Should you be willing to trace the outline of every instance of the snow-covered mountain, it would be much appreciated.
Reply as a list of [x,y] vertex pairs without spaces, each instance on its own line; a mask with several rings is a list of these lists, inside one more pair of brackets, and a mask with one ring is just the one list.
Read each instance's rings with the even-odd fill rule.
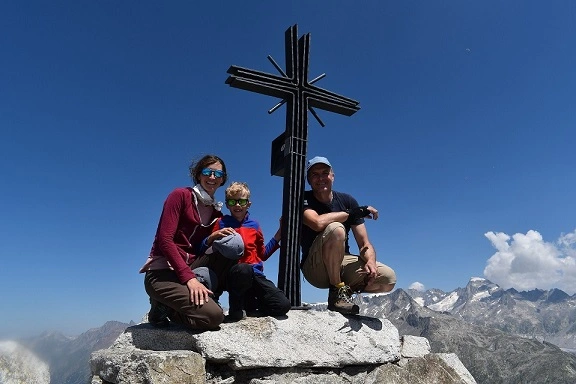
[[567,350],[576,350],[576,295],[571,296],[558,289],[552,289],[547,291],[538,289],[520,292],[514,289],[505,290],[486,279],[474,277],[470,280],[465,288],[458,288],[451,292],[444,292],[434,289],[423,292],[412,290],[406,291],[418,303],[434,311],[449,313],[471,324],[493,327],[512,334],[549,342]]

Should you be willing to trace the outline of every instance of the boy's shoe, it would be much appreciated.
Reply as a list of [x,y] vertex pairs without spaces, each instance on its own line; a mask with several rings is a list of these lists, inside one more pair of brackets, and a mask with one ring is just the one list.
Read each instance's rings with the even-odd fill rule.
[[170,312],[170,308],[159,302],[150,298],[151,308],[148,314],[148,322],[152,325],[160,328],[169,326],[169,321],[168,316]]
[[332,286],[329,288],[328,307],[329,310],[338,312],[342,314],[349,315],[355,315],[359,313],[359,306],[353,303],[352,292],[349,286],[345,285],[339,288]]
[[244,309],[245,307],[244,296],[233,292],[229,292],[229,307],[228,314],[225,318],[225,322],[235,322],[244,319],[246,316],[246,312]]
[[227,322],[236,322],[246,318],[246,312],[243,310],[229,310],[228,314],[225,318],[226,323]]
[[254,309],[252,310],[246,309],[246,317],[261,317],[265,316],[257,309]]

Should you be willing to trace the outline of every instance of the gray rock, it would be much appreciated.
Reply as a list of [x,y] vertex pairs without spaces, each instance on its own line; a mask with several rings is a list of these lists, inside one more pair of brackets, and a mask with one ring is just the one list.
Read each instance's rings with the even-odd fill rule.
[[[209,384],[236,383],[264,384],[275,383],[378,383],[412,384],[417,383],[468,384],[476,382],[455,355],[451,358],[429,354],[430,348],[424,338],[410,337],[404,340],[404,346],[396,328],[386,319],[361,316],[343,316],[335,312],[294,310],[281,320],[273,317],[247,318],[239,322],[222,324],[219,331],[196,333],[174,326],[162,329],[156,329],[145,323],[128,328],[110,348],[93,353],[91,361],[93,384],[100,383],[205,383]],[[401,350],[410,356],[419,356],[411,358],[401,357]]]
[[144,383],[186,383],[190,384],[205,383],[205,377],[204,362],[201,356],[197,353],[189,351],[144,351],[136,349],[111,349],[94,352],[90,362],[92,373],[105,382],[116,383],[129,383],[133,384]]
[[264,367],[340,367],[363,364],[380,364],[400,359],[400,342],[397,329],[387,320],[358,316],[345,317],[335,312],[292,311],[284,321],[270,317],[262,318],[248,318],[240,322],[223,325],[221,331],[200,334],[196,336],[198,349],[207,360],[222,363],[227,363],[234,369],[250,369]]
[[430,353],[430,345],[427,339],[423,337],[414,336],[410,335],[404,335],[402,338],[402,352],[401,350],[402,357],[410,358],[415,357],[421,357],[426,355]]
[[474,379],[454,354],[430,354],[423,357],[409,359],[405,365],[401,368],[393,364],[389,364],[379,367],[375,374],[370,376],[365,382],[367,384],[401,383],[412,384],[453,384],[459,383],[464,384],[476,384]]

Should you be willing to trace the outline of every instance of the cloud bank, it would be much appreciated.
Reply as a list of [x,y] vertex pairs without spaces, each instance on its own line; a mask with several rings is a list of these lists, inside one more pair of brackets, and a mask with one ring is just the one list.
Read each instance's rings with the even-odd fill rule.
[[418,291],[423,292],[427,289],[425,287],[422,283],[418,282],[414,282],[407,288],[409,289],[413,289]]
[[489,258],[484,273],[486,278],[505,289],[514,288],[520,291],[531,290],[536,288],[543,289],[558,288],[571,295],[576,293],[576,231],[566,234],[562,234],[555,243],[545,242],[539,232],[531,230],[525,234],[517,233],[512,236],[502,233],[488,232],[484,234],[498,251]]

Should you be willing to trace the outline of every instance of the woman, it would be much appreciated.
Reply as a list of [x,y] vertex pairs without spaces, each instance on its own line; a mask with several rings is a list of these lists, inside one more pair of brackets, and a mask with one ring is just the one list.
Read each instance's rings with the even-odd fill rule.
[[[190,166],[190,176],[195,184],[193,188],[176,188],[168,196],[165,202],[149,257],[140,272],[145,272],[145,288],[150,298],[151,307],[148,317],[150,323],[156,326],[167,326],[169,319],[186,327],[197,330],[216,330],[224,319],[223,310],[214,299],[210,298],[216,288],[217,280],[234,280],[234,271],[230,270],[234,263],[218,255],[202,256],[205,250],[202,245],[202,240],[211,234],[217,218],[223,216],[220,211],[222,204],[214,201],[214,194],[227,180],[225,161],[214,155],[206,155]],[[225,236],[228,232],[216,233],[217,237]]]

